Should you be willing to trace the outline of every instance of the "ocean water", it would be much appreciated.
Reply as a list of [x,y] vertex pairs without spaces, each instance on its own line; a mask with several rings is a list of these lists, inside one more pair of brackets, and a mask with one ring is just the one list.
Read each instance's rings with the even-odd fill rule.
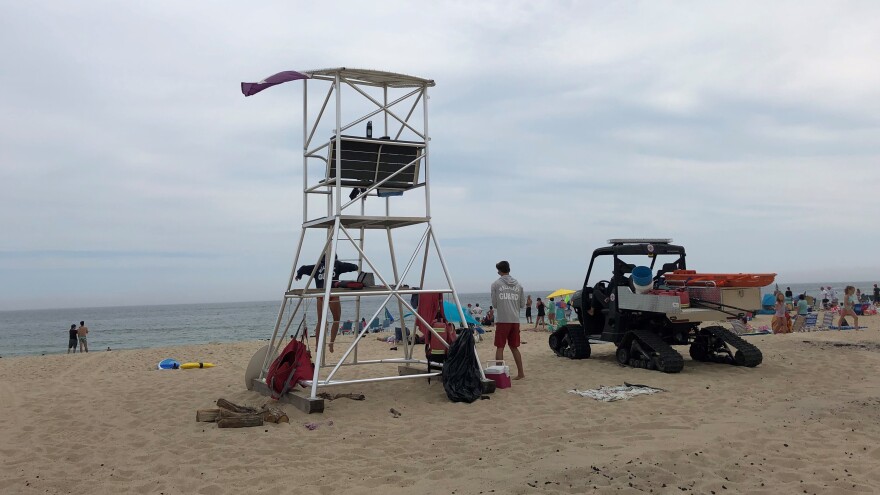
[[[117,307],[7,311],[0,312],[0,357],[62,353],[66,352],[69,326],[84,319],[90,330],[89,341],[90,350],[129,349],[220,342],[231,342],[271,338],[281,301],[255,302]],[[817,295],[820,286],[833,286],[841,298],[846,284],[818,282],[805,284],[778,284],[781,291],[790,286],[795,294]],[[485,310],[491,305],[489,293],[464,293],[459,295],[462,305],[479,303]],[[369,318],[384,298],[376,297],[363,297],[360,317]],[[354,300],[343,300],[341,321],[356,320]],[[313,328],[316,321],[314,301],[305,313],[307,327]],[[851,283],[871,296],[873,282]],[[387,306],[394,319],[399,321],[399,312],[395,302]],[[533,298],[544,297],[549,291],[529,291]],[[772,292],[775,286],[771,285],[761,290],[766,293]],[[400,326],[396,320],[393,326]]]
[[[0,312],[0,357],[62,353],[66,352],[70,325],[85,321],[89,329],[89,351],[103,351],[107,349],[131,349],[217,342],[231,342],[271,338],[281,301],[257,302],[116,307],[6,311]],[[362,297],[361,318],[370,318],[384,298]],[[481,294],[459,294],[462,304],[478,303],[488,309],[490,299],[489,293]],[[343,299],[341,320],[355,320],[355,305],[353,300]],[[313,329],[316,322],[316,313],[313,300],[305,314],[308,327]],[[399,327],[399,310],[395,302],[387,306]],[[378,318],[384,318],[384,311]]]

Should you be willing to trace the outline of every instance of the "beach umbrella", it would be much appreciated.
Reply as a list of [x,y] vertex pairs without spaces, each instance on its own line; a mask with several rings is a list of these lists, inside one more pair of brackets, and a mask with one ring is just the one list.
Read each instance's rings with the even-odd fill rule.
[[[445,301],[443,303],[444,314],[447,320],[448,321],[454,323],[460,322],[460,317],[457,304],[456,306],[453,302]],[[463,311],[465,318],[466,322],[476,325],[480,325],[467,311]]]
[[[458,308],[453,302],[443,301],[443,307],[444,315],[447,321],[454,323],[460,322],[460,318]],[[466,323],[477,325],[480,323],[470,314],[465,309],[463,312],[465,316]],[[403,316],[406,317],[412,316],[412,313],[408,312]]]
[[552,293],[547,296],[548,300],[550,298],[555,298],[570,295],[575,293],[576,291],[568,289],[558,289]]

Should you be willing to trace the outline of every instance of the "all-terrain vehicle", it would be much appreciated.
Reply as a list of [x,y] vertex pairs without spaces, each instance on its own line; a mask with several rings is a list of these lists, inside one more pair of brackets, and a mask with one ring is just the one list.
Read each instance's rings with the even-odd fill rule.
[[[743,318],[746,313],[757,311],[761,306],[760,287],[738,287],[731,283],[701,280],[694,271],[687,272],[685,247],[671,244],[672,239],[611,239],[608,246],[593,251],[583,288],[572,296],[571,302],[579,323],[570,323],[554,331],[549,338],[549,345],[557,355],[577,359],[589,358],[591,353],[590,340],[614,343],[617,347],[616,358],[620,364],[674,373],[681,371],[684,363],[682,357],[672,346],[690,344],[690,356],[695,360],[753,367],[761,363],[762,355],[759,349],[721,325],[700,327],[701,323]],[[611,256],[612,272],[609,279],[596,280],[592,273],[597,260],[606,263]],[[634,283],[634,269],[641,275],[641,284]]]

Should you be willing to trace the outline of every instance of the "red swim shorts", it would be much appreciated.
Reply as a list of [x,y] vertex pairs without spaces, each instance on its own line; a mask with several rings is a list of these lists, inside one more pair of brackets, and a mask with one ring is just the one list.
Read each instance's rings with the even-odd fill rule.
[[495,328],[494,344],[496,348],[503,348],[506,344],[513,348],[518,348],[520,345],[520,323],[496,323]]

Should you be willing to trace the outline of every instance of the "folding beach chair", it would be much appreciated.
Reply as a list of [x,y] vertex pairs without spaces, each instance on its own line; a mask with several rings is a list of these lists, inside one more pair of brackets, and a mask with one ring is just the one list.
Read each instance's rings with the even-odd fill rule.
[[826,330],[831,329],[834,325],[834,319],[835,313],[828,311],[824,311],[823,316],[822,323],[820,328]]
[[818,313],[808,313],[805,317],[804,321],[804,325],[801,331],[810,332],[815,331],[819,328],[817,328],[818,317]]
[[487,333],[486,332],[481,326],[477,325],[476,325],[471,329],[475,332],[475,336],[476,342],[480,342],[483,340],[483,336]]
[[341,328],[341,334],[346,335],[354,332],[353,327],[353,322],[350,320],[346,320],[343,324]]

